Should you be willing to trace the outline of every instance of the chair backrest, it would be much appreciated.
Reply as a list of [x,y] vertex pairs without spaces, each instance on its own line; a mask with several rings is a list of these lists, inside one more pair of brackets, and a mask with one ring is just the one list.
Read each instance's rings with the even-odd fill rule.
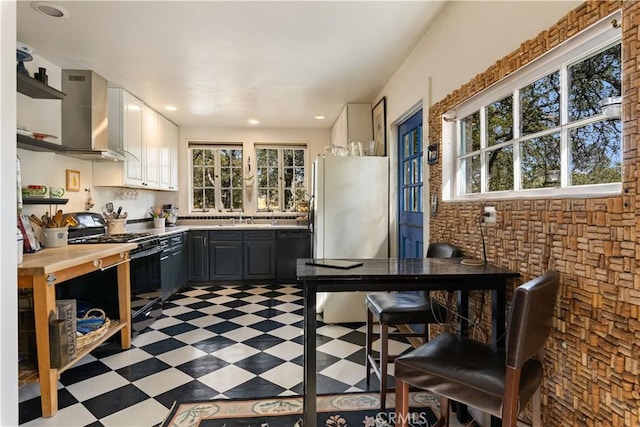
[[544,274],[516,288],[513,295],[509,316],[507,339],[507,366],[518,368],[533,356],[544,346],[550,332],[556,297],[559,286],[559,274],[553,271],[549,271]]
[[462,257],[462,251],[457,247],[453,245],[447,243],[439,242],[429,243],[426,256],[428,258],[445,258]]

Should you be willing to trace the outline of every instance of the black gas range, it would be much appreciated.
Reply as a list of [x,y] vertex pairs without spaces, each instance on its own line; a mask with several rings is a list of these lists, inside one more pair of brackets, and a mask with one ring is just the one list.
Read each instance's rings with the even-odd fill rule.
[[[137,243],[137,248],[129,250],[132,324],[132,332],[137,333],[143,330],[162,314],[160,256],[163,248],[158,237],[148,232],[138,232],[111,234],[107,234],[107,223],[101,214],[89,212],[78,212],[72,214],[78,225],[68,227],[68,244],[86,244]],[[92,273],[90,276],[78,277],[74,286],[62,287],[57,288],[69,288],[68,292],[60,297],[85,300],[98,307],[103,309],[111,316],[118,316],[117,294],[113,285],[117,281],[115,277],[115,269]]]

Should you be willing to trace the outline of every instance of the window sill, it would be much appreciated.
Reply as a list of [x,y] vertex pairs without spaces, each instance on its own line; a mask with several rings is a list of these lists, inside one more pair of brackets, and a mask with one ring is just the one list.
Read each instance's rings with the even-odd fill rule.
[[443,197],[443,201],[453,201],[451,202],[464,201],[507,200],[524,199],[553,199],[576,198],[602,198],[622,195],[622,183],[613,183],[611,184],[606,184],[583,186],[579,186],[568,188],[554,188],[530,190],[495,192],[478,194],[458,195],[449,198]]

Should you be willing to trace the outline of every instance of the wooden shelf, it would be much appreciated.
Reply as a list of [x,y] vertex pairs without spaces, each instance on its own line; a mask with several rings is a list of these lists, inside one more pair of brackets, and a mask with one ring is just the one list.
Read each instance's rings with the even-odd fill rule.
[[46,152],[63,153],[67,152],[66,148],[61,145],[29,137],[21,134],[17,134],[17,147],[20,148],[32,151]]
[[32,98],[43,99],[63,99],[66,95],[66,94],[54,88],[47,85],[42,82],[31,77],[17,72],[17,91]]
[[[78,349],[78,352],[75,358],[62,367],[57,370],[58,376],[65,371],[72,367],[85,356],[95,349],[105,341],[113,336],[126,326],[128,322],[121,322],[118,320],[112,320],[109,329],[106,334],[94,343]],[[21,369],[19,373],[19,386],[32,382],[38,382],[38,371],[31,369]]]
[[23,197],[22,201],[24,205],[63,205],[68,203],[68,199],[53,198],[35,197]]

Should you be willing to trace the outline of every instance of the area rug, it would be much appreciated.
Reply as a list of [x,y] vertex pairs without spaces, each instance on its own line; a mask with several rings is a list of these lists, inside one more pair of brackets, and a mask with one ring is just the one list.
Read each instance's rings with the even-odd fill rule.
[[[160,427],[302,427],[302,396],[294,396],[244,400],[220,400],[189,402],[175,402],[169,414]],[[379,409],[379,395],[371,393],[351,393],[338,395],[325,395],[317,397],[318,418],[317,427],[395,427],[394,395],[390,395],[387,400],[387,410],[382,413]],[[432,394],[424,392],[411,393],[409,425],[413,427],[431,427],[437,420],[437,400]]]

